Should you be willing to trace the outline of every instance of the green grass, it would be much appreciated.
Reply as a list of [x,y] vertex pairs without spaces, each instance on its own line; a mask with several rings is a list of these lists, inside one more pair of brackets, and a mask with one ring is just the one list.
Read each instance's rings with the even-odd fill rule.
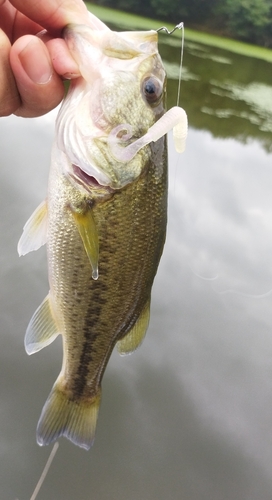
[[[235,40],[212,35],[194,30],[185,27],[185,40],[193,41],[216,47],[246,56],[259,58],[272,63],[272,50],[257,46],[240,42]],[[105,23],[110,22],[114,24],[120,24],[127,27],[128,29],[155,30],[164,25],[167,24],[168,29],[172,29],[175,26],[168,23],[154,19],[149,19],[136,15],[113,9],[106,8],[86,2],[88,9]],[[175,32],[172,36],[180,37],[180,32]],[[177,23],[181,21],[178,19]]]

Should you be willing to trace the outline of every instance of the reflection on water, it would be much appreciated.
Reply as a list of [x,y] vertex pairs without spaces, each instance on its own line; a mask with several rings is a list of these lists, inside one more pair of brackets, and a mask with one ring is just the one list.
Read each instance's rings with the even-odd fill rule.
[[[234,138],[245,143],[253,139],[257,139],[267,151],[271,151],[272,113],[272,98],[271,63],[253,58],[246,57],[230,52],[211,47],[207,45],[203,46],[198,43],[185,42],[182,94],[182,102],[188,114],[191,125],[198,129],[209,130],[215,137]],[[170,38],[162,34],[161,39],[161,54],[167,60],[166,68],[169,73],[169,107],[175,104],[175,96],[177,92],[177,85],[175,81],[178,77],[179,71],[178,63],[179,59],[179,54],[178,40],[168,42]],[[220,118],[221,124],[217,124]]]
[[[178,80],[179,78],[180,71],[180,67],[178,63],[173,63],[166,61],[164,61],[164,66],[167,73],[167,76],[169,80]],[[187,67],[183,66],[182,71],[182,81],[199,80],[200,78],[199,76],[190,71]]]
[[[271,432],[272,414],[272,223],[271,114],[271,86],[268,63],[191,43],[185,50],[181,103],[188,112],[190,127],[186,152],[180,157],[174,151],[171,134],[169,138],[170,171],[169,220],[166,246],[154,288],[150,329],[143,345],[133,356],[122,358],[114,353],[105,375],[102,404],[94,448],[88,453],[63,440],[38,500],[98,500],[181,500],[271,500],[272,436]],[[41,352],[29,357],[24,352],[23,337],[29,318],[47,293],[45,250],[18,259],[16,247],[25,220],[46,194],[46,183],[53,132],[54,114],[40,119],[26,120],[16,118],[0,119],[1,168],[0,201],[1,272],[0,429],[0,500],[29,499],[49,453],[48,448],[39,448],[35,441],[35,428],[43,403],[60,369],[62,353],[59,339]],[[170,76],[168,94],[170,105],[176,104],[177,77],[180,48],[176,41],[162,36],[161,50]]]
[[[230,82],[226,81],[224,84],[214,81],[210,83],[215,87],[210,90],[213,94],[239,101],[244,101],[252,112],[240,111],[239,113],[235,113],[235,109],[231,110],[212,110],[212,112],[216,113],[218,117],[224,117],[239,116],[248,120],[255,125],[257,125],[260,130],[264,132],[272,132],[272,86],[265,84],[254,82],[244,86],[238,85],[234,82]],[[201,111],[205,112],[203,107]]]
[[187,42],[186,45],[186,52],[194,56],[205,59],[209,59],[218,63],[225,64],[232,64],[232,58],[221,55],[217,55],[212,52],[207,46],[201,45],[195,43],[189,42]]

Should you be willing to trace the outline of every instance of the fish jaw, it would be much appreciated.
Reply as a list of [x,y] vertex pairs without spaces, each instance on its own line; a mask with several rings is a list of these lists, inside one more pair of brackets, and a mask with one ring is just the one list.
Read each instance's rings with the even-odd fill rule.
[[[148,130],[164,113],[165,83],[166,75],[158,52],[156,32],[116,33],[109,30],[93,30],[89,26],[71,25],[63,31],[66,42],[73,56],[79,65],[82,77],[71,82],[70,90],[60,110],[56,125],[56,132],[58,146],[68,157],[70,164],[67,174],[72,175],[72,165],[79,167],[85,174],[96,179],[99,185],[115,189],[119,189],[136,179],[143,172],[143,166],[151,156],[150,147],[142,147],[130,161],[119,161],[114,154],[114,144],[124,148],[145,134]],[[155,99],[149,103],[145,87],[154,81]]]
[[88,19],[86,19],[86,22],[89,27],[94,30],[101,30],[99,31],[106,30],[110,30],[106,24],[102,22],[102,21],[89,11],[88,12]]
[[142,60],[150,56],[158,54],[158,35],[156,31],[132,32],[116,32],[109,30],[94,30],[85,25],[71,24],[63,30],[63,35],[68,47],[79,66],[80,72],[83,78],[90,83],[101,73],[101,66],[114,68],[114,70],[122,70],[135,71],[139,63],[139,58]]

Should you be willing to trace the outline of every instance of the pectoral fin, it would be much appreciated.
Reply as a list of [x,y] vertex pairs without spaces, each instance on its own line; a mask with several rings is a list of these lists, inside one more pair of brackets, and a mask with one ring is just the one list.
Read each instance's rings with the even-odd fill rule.
[[94,280],[98,279],[98,267],[99,245],[98,234],[95,222],[92,213],[91,209],[84,211],[78,211],[71,208],[74,219],[79,231],[86,252],[92,267],[92,276]]
[[120,355],[125,355],[130,354],[136,350],[142,343],[146,333],[148,327],[150,315],[150,301],[149,299],[136,323],[132,328],[125,336],[125,337],[117,342],[117,349]]
[[30,252],[38,249],[46,243],[47,237],[47,206],[46,201],[43,201],[36,209],[28,220],[24,226],[22,235],[18,243],[18,250],[19,256],[25,255]]
[[53,342],[60,332],[59,333],[58,328],[52,314],[52,309],[50,303],[50,293],[47,296],[35,312],[32,317],[27,328],[25,336],[25,348],[28,355],[32,354],[42,349]]

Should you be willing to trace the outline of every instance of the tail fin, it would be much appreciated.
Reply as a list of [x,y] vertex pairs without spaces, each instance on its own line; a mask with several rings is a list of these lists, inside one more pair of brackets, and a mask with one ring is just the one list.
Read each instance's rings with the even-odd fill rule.
[[61,387],[57,380],[53,387],[51,392],[43,408],[37,427],[37,443],[42,446],[47,445],[59,438],[60,436],[64,436],[75,444],[87,450],[91,447],[94,441],[96,424],[99,409],[100,397],[100,391],[93,399],[80,401],[69,399],[65,392],[61,390]]

